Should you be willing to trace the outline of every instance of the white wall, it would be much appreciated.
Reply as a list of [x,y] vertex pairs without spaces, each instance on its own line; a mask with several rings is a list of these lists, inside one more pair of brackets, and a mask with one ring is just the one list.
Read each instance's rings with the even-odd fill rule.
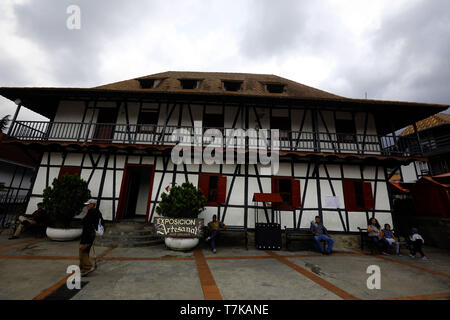
[[[105,177],[103,192],[103,197],[110,197],[114,196],[117,200],[101,200],[100,208],[105,219],[112,220],[113,214],[112,210],[114,201],[117,210],[120,188],[122,183],[123,171],[116,171],[115,194],[113,194],[113,171],[108,171]],[[344,231],[337,211],[327,210],[325,200],[327,196],[333,196],[328,180],[320,180],[320,185],[324,222],[328,229],[334,231]],[[314,216],[318,214],[317,210],[308,210],[318,206],[317,187],[316,180],[309,178],[306,196],[301,199],[304,209],[301,227],[308,227]],[[229,204],[243,206],[245,201],[245,180],[244,176],[238,176],[235,180]],[[157,196],[158,187],[162,178],[163,172],[155,172],[151,197],[152,201],[159,201],[164,188],[172,183],[172,172],[166,172],[161,187],[161,193]],[[388,191],[385,181],[377,181],[376,210],[390,210]],[[244,209],[228,207],[224,223],[230,225],[244,225]],[[367,223],[366,212],[348,212],[348,218],[350,231],[357,231],[357,227],[365,227]],[[101,179],[103,166],[105,157],[103,155],[89,185],[93,197],[97,198]],[[305,187],[306,179],[298,177],[305,177],[307,170],[307,163],[294,163],[294,175],[300,182],[301,196]],[[44,189],[47,169],[40,167],[32,194],[41,194]],[[333,180],[332,184],[337,196],[340,200],[341,213],[345,222],[344,198],[341,180]],[[360,167],[355,165],[344,165],[344,178],[361,178]],[[249,177],[248,196],[248,205],[254,205],[252,198],[254,192],[260,192],[256,177]],[[189,181],[197,186],[198,180],[198,164],[187,165]],[[293,211],[282,211],[282,226],[293,227],[294,215]],[[230,189],[235,166],[223,164],[223,174],[230,174],[227,178],[227,194]],[[271,192],[271,175],[261,175],[262,192]],[[75,165],[81,165],[81,158],[79,154],[67,154],[66,164]],[[291,176],[291,163],[280,163],[279,176]],[[382,223],[392,223],[392,218],[390,212],[381,212],[374,215]],[[330,177],[339,179],[341,175],[339,165],[327,165]],[[200,217],[209,221],[213,215],[218,213],[217,207],[207,207]],[[375,166],[365,166],[363,172],[364,179],[375,179]],[[202,173],[220,173],[219,165],[202,166]],[[61,153],[51,153],[51,164],[61,165],[62,160]],[[249,229],[254,227],[255,209],[249,207],[248,224]],[[176,180],[177,184],[182,184],[185,180],[182,166],[178,166]],[[117,155],[116,161],[117,167],[123,169],[125,161],[125,155]],[[49,183],[58,176],[59,168],[51,168],[49,172]],[[156,171],[163,171],[163,159],[158,157],[156,163]],[[143,156],[142,164],[154,164],[154,157]],[[83,169],[80,176],[87,181],[92,169]],[[138,156],[129,156],[128,163],[139,163],[140,159]],[[33,199],[28,206],[28,213],[34,212],[34,203],[39,200]],[[379,168],[378,179],[384,180],[384,169]],[[295,215],[296,222],[300,217],[300,210],[296,209]],[[249,175],[255,175],[253,166],[249,166]],[[113,157],[108,163],[108,168],[113,169]],[[326,178],[325,172],[321,166],[320,177]],[[173,170],[174,166],[170,161],[167,170]],[[42,164],[46,163],[48,155],[44,154]],[[84,164],[91,166],[90,161],[87,156]],[[372,182],[372,191],[375,192],[375,182]],[[223,206],[220,210],[221,216],[224,211]],[[94,159],[97,159],[98,154],[93,154]],[[310,177],[313,171],[313,166],[311,166]],[[149,208],[151,212],[155,203]],[[240,174],[244,174],[244,166]],[[373,212],[369,211],[369,218]],[[261,170],[260,165],[257,170]],[[263,214],[261,209],[261,219]]]

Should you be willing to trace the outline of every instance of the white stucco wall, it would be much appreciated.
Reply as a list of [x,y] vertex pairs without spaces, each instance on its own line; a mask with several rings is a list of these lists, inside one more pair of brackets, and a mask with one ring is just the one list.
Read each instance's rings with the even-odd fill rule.
[[[105,219],[112,220],[114,216],[112,210],[114,201],[116,210],[124,171],[116,171],[115,194],[113,194],[113,171],[109,169],[106,173],[102,197],[115,197],[116,200],[101,200],[100,208]],[[325,200],[327,196],[333,196],[328,180],[320,180],[320,185],[324,222],[328,229],[334,231],[344,231],[337,211],[327,210]],[[306,196],[301,199],[304,209],[301,227],[308,227],[314,216],[318,214],[317,210],[308,210],[318,206],[318,202],[316,179],[309,178]],[[384,210],[388,212],[376,212],[375,217],[382,223],[392,223],[387,185],[384,181],[378,181],[376,191],[375,210]],[[173,177],[171,171],[174,166],[170,161],[161,186],[161,191],[157,198],[157,191],[164,172],[155,172],[151,200],[159,201],[164,188],[170,185]],[[33,190],[34,196],[28,205],[27,213],[31,213],[34,209],[45,186],[47,170],[45,167],[40,167]],[[245,194],[245,180],[244,176],[238,176],[235,180],[229,204],[243,206]],[[244,225],[244,208],[228,207],[224,223],[230,225]],[[97,198],[100,185],[105,156],[102,156],[89,184],[93,197]],[[348,218],[350,231],[357,231],[357,227],[365,227],[367,223],[366,212],[348,212]],[[345,178],[361,178],[360,167],[355,165],[344,165],[343,169]],[[254,192],[259,192],[257,177],[249,177],[248,196],[248,205],[254,205],[252,198]],[[340,208],[344,209],[344,197],[341,179],[332,181],[336,195],[340,200]],[[198,180],[198,165],[192,164],[187,166],[189,181],[197,186]],[[282,211],[282,226],[293,227],[294,215],[293,211]],[[307,163],[294,163],[294,177],[305,177],[307,170]],[[261,175],[261,181],[263,192],[271,193],[271,175]],[[81,155],[69,153],[65,161],[67,165],[81,165]],[[335,178],[341,178],[340,166],[331,164],[327,166],[330,177]],[[292,176],[290,163],[280,163],[279,176]],[[375,166],[365,166],[363,172],[364,179],[375,179]],[[200,217],[209,221],[213,214],[217,214],[217,207],[207,207]],[[203,165],[202,172],[207,173],[220,173],[220,165]],[[185,180],[183,166],[177,166],[176,184],[182,184]],[[61,166],[62,161],[61,153],[51,153],[51,165]],[[249,229],[254,227],[255,209],[249,207],[248,224]],[[58,176],[59,167],[49,169],[49,183]],[[117,168],[124,168],[125,160],[125,155],[117,155],[116,162]],[[235,169],[235,165],[223,165],[223,173],[232,175]],[[153,164],[155,158],[151,156],[142,156],[142,164]],[[163,159],[158,157],[156,163],[156,171],[163,171]],[[92,169],[82,169],[81,177],[87,181]],[[128,163],[138,164],[141,158],[137,156],[129,156]],[[301,196],[305,187],[306,178],[295,178],[300,180]],[[231,186],[232,176],[227,176],[227,195]],[[146,206],[144,195],[139,202],[140,210]],[[378,179],[384,179],[384,169],[379,168]],[[321,177],[327,177],[322,166],[319,172]],[[296,209],[295,214],[296,222],[300,217],[300,210]],[[249,166],[249,175],[255,175],[253,166]],[[113,169],[113,157],[108,163],[108,168]],[[42,164],[46,164],[48,155],[44,154]],[[84,164],[91,166],[90,161],[87,156]],[[372,182],[372,192],[375,192],[375,182]],[[345,214],[343,209],[341,213],[345,222]],[[99,156],[93,153],[94,160]],[[224,210],[222,206],[220,210],[222,215]],[[312,173],[313,166],[311,166],[310,177]],[[244,174],[244,166],[240,173]],[[154,205],[153,203],[150,208],[150,213]],[[260,218],[264,217],[261,210]],[[369,218],[373,212],[369,211]]]

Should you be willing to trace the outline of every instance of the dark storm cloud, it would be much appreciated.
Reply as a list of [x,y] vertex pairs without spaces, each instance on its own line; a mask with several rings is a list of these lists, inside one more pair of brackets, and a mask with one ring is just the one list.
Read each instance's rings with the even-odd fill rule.
[[343,77],[351,86],[350,95],[360,97],[368,90],[370,98],[395,99],[436,103],[449,104],[450,100],[450,2],[445,0],[428,1],[424,0],[413,5],[400,12],[382,18],[380,30],[367,35],[371,47],[370,54],[355,61],[344,61],[338,69],[333,73],[331,77]]
[[[104,45],[114,41],[121,34],[132,33],[137,23],[145,19],[151,19],[153,7],[157,6],[157,2],[146,2],[140,1],[131,5],[130,1],[121,1],[101,0],[95,1],[81,0],[77,1],[71,0],[41,0],[31,4],[15,5],[14,10],[18,22],[17,29],[17,34],[31,41],[44,51],[51,65],[47,67],[59,85],[68,86],[84,86],[97,84],[101,51]],[[78,5],[81,10],[81,30],[71,30],[66,27],[66,22],[69,16],[66,12],[67,7],[73,4]],[[117,51],[121,50],[120,43],[117,43]],[[38,85],[39,79],[35,79]]]
[[305,54],[321,56],[329,50],[339,50],[338,46],[348,46],[347,40],[342,28],[339,24],[339,17],[335,16],[331,10],[326,10],[327,6],[323,2],[313,1],[282,0],[278,1],[261,1],[253,0],[251,6],[253,10],[247,20],[243,34],[240,41],[240,46],[242,54],[249,58],[258,58],[262,59],[273,58],[282,58],[286,56],[297,56]]
[[[424,0],[405,5],[402,10],[390,10],[386,8],[381,18],[381,27],[371,31],[366,30],[361,37],[351,37],[352,30],[346,29],[344,18],[323,2],[311,1],[304,2],[287,0],[266,2],[253,1],[254,12],[248,18],[240,43],[241,54],[250,59],[261,61],[272,58],[281,63],[285,57],[295,57],[310,56],[320,58],[324,61],[331,60],[336,61],[336,66],[320,84],[320,88],[348,97],[363,98],[367,91],[369,98],[378,99],[420,101],[450,104],[450,84],[450,1],[446,0],[429,1]],[[363,41],[367,43],[366,49],[362,50],[360,45]]]

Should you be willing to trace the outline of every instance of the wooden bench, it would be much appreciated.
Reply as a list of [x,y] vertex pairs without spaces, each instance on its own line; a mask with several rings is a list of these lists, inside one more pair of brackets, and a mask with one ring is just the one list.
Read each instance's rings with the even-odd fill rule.
[[[367,228],[362,228],[358,227],[358,228],[360,235],[360,245],[361,251],[365,251],[364,250],[365,247],[369,248],[372,254],[374,253],[375,249],[373,241],[372,241],[368,235]],[[400,236],[396,234],[395,230],[393,228],[393,233],[395,234],[398,239],[399,246],[400,250],[402,247],[406,248],[407,246],[407,241],[401,241],[401,237]],[[392,247],[393,246],[389,246],[388,249]]]
[[[285,227],[285,231],[286,247],[287,251],[289,248],[289,244],[293,241],[297,241],[303,244],[302,249],[308,250],[312,249],[316,250],[318,249],[316,244],[314,240],[314,238],[309,229],[293,228],[289,228]],[[325,250],[326,245],[326,241],[322,240],[321,243]]]
[[[227,225],[225,229],[220,228],[220,232],[218,238],[219,240],[221,235],[221,234],[236,233],[242,233],[244,238],[246,251],[247,249],[248,251],[248,233],[247,228],[246,228],[243,226],[229,226]],[[208,227],[206,226],[204,226],[204,237],[205,239],[208,237],[209,231]]]

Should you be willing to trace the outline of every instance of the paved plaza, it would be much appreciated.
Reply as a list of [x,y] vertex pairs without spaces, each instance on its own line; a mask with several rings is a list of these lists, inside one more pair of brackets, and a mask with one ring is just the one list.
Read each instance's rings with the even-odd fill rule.
[[[167,250],[164,245],[136,248],[109,248],[95,246],[98,269],[82,279],[82,289],[67,290],[66,283],[68,266],[78,264],[78,241],[56,242],[41,238],[24,237],[16,240],[8,240],[7,231],[0,234],[0,299],[74,299],[78,300],[109,299],[159,299],[208,300],[213,299],[236,300],[247,299],[251,300],[304,299],[310,300],[373,299],[450,299],[450,256],[448,251],[429,247],[423,249],[431,260],[411,259],[405,251],[403,256],[376,256],[354,250],[341,250],[330,256],[310,251],[266,251],[240,246],[219,247],[216,254],[209,251],[204,243],[192,252],[179,252]],[[373,265],[379,266],[381,273],[381,289],[368,289],[367,280],[370,275],[366,269]]]

